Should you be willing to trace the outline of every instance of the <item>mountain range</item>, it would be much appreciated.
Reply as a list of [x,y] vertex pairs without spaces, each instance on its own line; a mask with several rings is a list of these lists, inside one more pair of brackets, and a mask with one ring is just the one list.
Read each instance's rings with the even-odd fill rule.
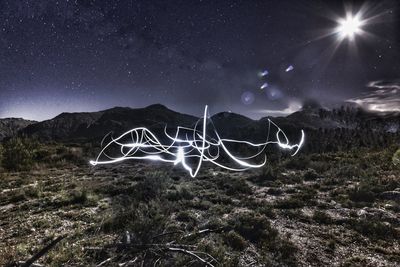
[[[12,118],[6,119],[0,119],[0,140],[17,135],[37,138],[46,141],[73,142],[81,141],[86,142],[98,142],[107,134],[112,132],[115,136],[135,127],[146,127],[156,131],[162,131],[166,125],[169,129],[176,129],[176,126],[193,127],[200,118],[176,112],[160,104],[156,104],[143,108],[136,108],[118,107],[96,112],[62,113],[52,119],[38,122]],[[300,128],[308,132],[347,130],[352,132],[367,131],[384,134],[390,134],[398,136],[400,132],[400,114],[396,113],[381,115],[354,108],[344,108],[329,110],[319,107],[306,107],[299,111],[284,117],[269,118],[265,117],[259,120],[254,120],[238,114],[227,112],[218,113],[210,117],[212,123],[220,135],[225,138],[250,139],[254,141],[263,141],[268,130],[268,119],[270,119],[297,141],[300,135]]]

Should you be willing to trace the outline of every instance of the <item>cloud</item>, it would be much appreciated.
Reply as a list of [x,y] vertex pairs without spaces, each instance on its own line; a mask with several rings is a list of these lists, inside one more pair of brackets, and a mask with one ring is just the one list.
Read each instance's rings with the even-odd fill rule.
[[282,109],[278,109],[274,110],[270,109],[266,109],[258,110],[257,113],[261,113],[266,115],[269,116],[275,117],[282,116],[286,116],[298,111],[302,108],[302,104],[296,101],[293,101],[289,102],[286,108]]
[[400,80],[386,81],[379,80],[381,81],[372,81],[367,84],[367,87],[371,88],[371,91],[361,96],[356,98],[348,99],[347,102],[354,103],[365,109],[370,111],[381,112],[400,112]]

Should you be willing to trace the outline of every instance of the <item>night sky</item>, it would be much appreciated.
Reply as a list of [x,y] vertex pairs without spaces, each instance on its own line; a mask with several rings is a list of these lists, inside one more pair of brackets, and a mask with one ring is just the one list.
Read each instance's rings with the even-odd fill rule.
[[[49,119],[64,111],[95,111],[116,106],[142,107],[159,102],[174,110],[201,116],[204,105],[208,104],[211,112],[232,111],[256,118],[271,115],[284,115],[297,110],[307,101],[314,100],[329,108],[345,103],[354,103],[371,110],[382,111],[400,110],[400,45],[399,0],[388,1],[354,2],[301,0],[287,1],[211,1],[187,0],[177,1],[123,0],[119,1],[71,0],[50,1],[44,0],[0,0],[0,117],[21,117],[38,120]],[[359,12],[362,24],[352,38],[343,36],[337,31],[340,18],[346,17],[346,11],[355,14]]]

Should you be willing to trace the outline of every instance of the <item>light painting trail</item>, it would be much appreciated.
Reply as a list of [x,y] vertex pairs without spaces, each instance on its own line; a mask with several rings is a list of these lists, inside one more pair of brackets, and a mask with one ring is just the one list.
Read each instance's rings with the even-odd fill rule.
[[[201,167],[203,162],[209,162],[222,168],[232,171],[243,171],[253,168],[260,168],[266,164],[266,155],[261,163],[256,164],[247,162],[260,156],[264,152],[267,145],[276,144],[282,149],[293,151],[292,156],[298,153],[304,142],[304,132],[302,129],[300,143],[291,145],[285,133],[274,123],[268,119],[268,129],[267,140],[262,143],[254,143],[247,141],[221,138],[215,128],[213,130],[215,137],[207,135],[208,114],[206,105],[203,118],[199,120],[193,128],[182,127],[178,126],[174,136],[169,135],[165,126],[164,131],[166,139],[170,141],[169,144],[163,144],[157,136],[148,129],[144,127],[135,128],[124,133],[116,139],[113,139],[106,145],[102,149],[95,160],[89,162],[94,166],[102,164],[110,164],[120,162],[131,159],[140,159],[167,162],[172,163],[175,165],[181,164],[184,169],[188,171],[191,177],[195,177],[198,173]],[[235,156],[227,147],[232,144],[246,145],[258,151],[250,156],[244,157]],[[122,156],[115,157],[108,155],[107,150],[116,145]],[[238,166],[232,167],[218,161],[223,153],[227,159],[228,159]],[[275,135],[275,140],[269,140],[271,127],[275,127],[277,131]],[[197,164],[194,169],[187,161],[196,158]],[[199,125],[202,120],[202,124],[201,131]]]

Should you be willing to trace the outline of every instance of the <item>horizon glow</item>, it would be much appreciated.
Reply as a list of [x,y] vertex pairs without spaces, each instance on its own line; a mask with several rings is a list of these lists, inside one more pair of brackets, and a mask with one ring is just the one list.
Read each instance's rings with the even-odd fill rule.
[[[247,141],[221,138],[215,128],[213,130],[214,137],[207,136],[207,125],[210,119],[207,111],[208,107],[205,106],[203,119],[198,120],[194,128],[190,128],[178,126],[174,137],[167,133],[167,127],[164,128],[165,137],[170,140],[170,144],[164,144],[148,129],[144,127],[138,127],[124,133],[117,138],[112,140],[106,145],[102,149],[95,160],[91,160],[90,164],[94,166],[110,164],[120,162],[131,159],[140,159],[173,163],[173,165],[181,164],[184,169],[189,173],[191,177],[196,177],[201,167],[203,162],[209,162],[224,169],[232,171],[243,171],[254,168],[260,168],[266,164],[266,154],[261,164],[249,163],[248,161],[261,155],[268,144],[276,144],[282,149],[295,151],[290,155],[294,156],[298,153],[304,142],[305,135],[303,130],[301,130],[301,138],[299,143],[291,145],[285,133],[274,123],[268,119],[268,127],[267,140],[262,143],[254,143]],[[250,148],[255,148],[259,151],[249,156],[245,157],[236,156],[226,147],[230,144],[239,144],[248,146]],[[113,145],[117,146],[122,156],[115,157],[108,155],[107,151],[105,151]],[[218,161],[222,153],[238,167],[231,167]],[[271,126],[276,128],[275,140],[269,140]],[[187,159],[197,159],[197,164],[194,168],[187,163]],[[200,121],[202,120],[202,126],[200,131],[199,127]],[[184,138],[180,137],[184,134]]]

